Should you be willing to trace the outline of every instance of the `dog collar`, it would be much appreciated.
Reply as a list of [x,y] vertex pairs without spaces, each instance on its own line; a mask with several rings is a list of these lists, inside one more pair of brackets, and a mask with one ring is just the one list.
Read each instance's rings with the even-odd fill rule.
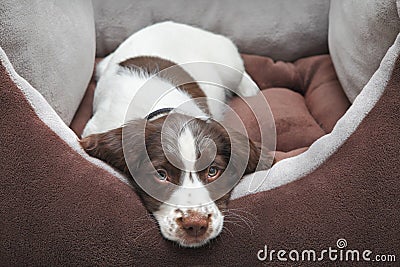
[[174,109],[172,108],[163,108],[156,110],[152,112],[145,117],[146,120],[149,121],[154,118],[160,115],[169,113],[170,112]]

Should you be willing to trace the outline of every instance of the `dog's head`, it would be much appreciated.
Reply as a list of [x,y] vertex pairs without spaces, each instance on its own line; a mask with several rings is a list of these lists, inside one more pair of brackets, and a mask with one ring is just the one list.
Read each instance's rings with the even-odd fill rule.
[[224,211],[230,196],[231,191],[244,174],[254,172],[257,167],[265,170],[268,161],[265,156],[261,156],[261,147],[257,145],[240,133],[228,130],[216,121],[192,118],[178,113],[175,113],[150,121],[144,119],[134,120],[122,127],[105,133],[95,134],[82,139],[81,144],[88,153],[107,162],[127,174],[145,206],[154,216],[158,222],[162,233],[165,238],[175,241],[186,247],[197,247],[203,245],[220,233],[223,227]]

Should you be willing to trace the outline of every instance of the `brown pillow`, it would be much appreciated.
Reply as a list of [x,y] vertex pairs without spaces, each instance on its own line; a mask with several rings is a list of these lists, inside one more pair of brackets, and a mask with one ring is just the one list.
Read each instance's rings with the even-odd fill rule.
[[[251,55],[243,55],[246,69],[250,75],[260,87],[271,108],[276,128],[276,151],[287,152],[309,146],[316,140],[327,133],[331,132],[336,122],[346,111],[350,105],[337,79],[330,57],[326,55],[304,58],[293,63],[275,62],[269,58]],[[241,117],[251,138],[256,141],[260,141],[260,136],[258,124],[251,111],[242,99],[236,98],[229,104]],[[261,122],[261,128],[269,126],[270,122]],[[228,121],[232,118],[231,114],[227,114]],[[280,155],[295,155],[290,153]],[[246,100],[251,102],[251,97]]]

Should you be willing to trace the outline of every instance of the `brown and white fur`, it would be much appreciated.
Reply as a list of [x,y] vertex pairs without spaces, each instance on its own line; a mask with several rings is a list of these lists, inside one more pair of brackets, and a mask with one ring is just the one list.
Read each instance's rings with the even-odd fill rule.
[[[186,247],[197,247],[203,245],[220,233],[223,227],[223,213],[230,195],[230,191],[243,175],[255,171],[258,164],[264,168],[260,147],[256,145],[245,136],[222,126],[224,106],[230,95],[226,90],[209,83],[198,83],[193,80],[206,78],[243,96],[257,95],[258,89],[244,71],[243,62],[235,46],[228,38],[186,25],[170,22],[163,22],[145,28],[131,36],[118,47],[116,51],[101,62],[97,70],[98,82],[95,92],[93,116],[85,127],[81,144],[90,155],[102,159],[126,174],[148,210],[153,214],[159,225],[163,236]],[[224,72],[211,64],[207,67],[193,68],[180,65],[193,62],[210,62],[233,68],[236,72]],[[158,188],[162,195],[158,199],[142,188],[142,183]],[[144,85],[149,89],[139,99],[135,98]],[[124,151],[122,136],[130,148]],[[215,153],[207,152],[214,142]],[[174,71],[169,71],[169,67],[174,67]],[[202,167],[200,161],[206,162]],[[192,101],[197,99],[205,101]],[[231,149],[235,146],[235,152]]]

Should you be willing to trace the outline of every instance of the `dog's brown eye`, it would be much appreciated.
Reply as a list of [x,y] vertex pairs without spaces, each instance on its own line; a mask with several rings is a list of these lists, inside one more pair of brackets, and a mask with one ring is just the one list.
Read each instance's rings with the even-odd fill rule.
[[220,172],[221,172],[219,168],[215,166],[211,166],[208,168],[208,172],[207,176],[208,176],[207,178],[209,182],[210,182],[216,179],[220,174]]
[[166,170],[162,169],[158,169],[157,172],[157,176],[160,181],[164,181],[168,180],[168,174]]

